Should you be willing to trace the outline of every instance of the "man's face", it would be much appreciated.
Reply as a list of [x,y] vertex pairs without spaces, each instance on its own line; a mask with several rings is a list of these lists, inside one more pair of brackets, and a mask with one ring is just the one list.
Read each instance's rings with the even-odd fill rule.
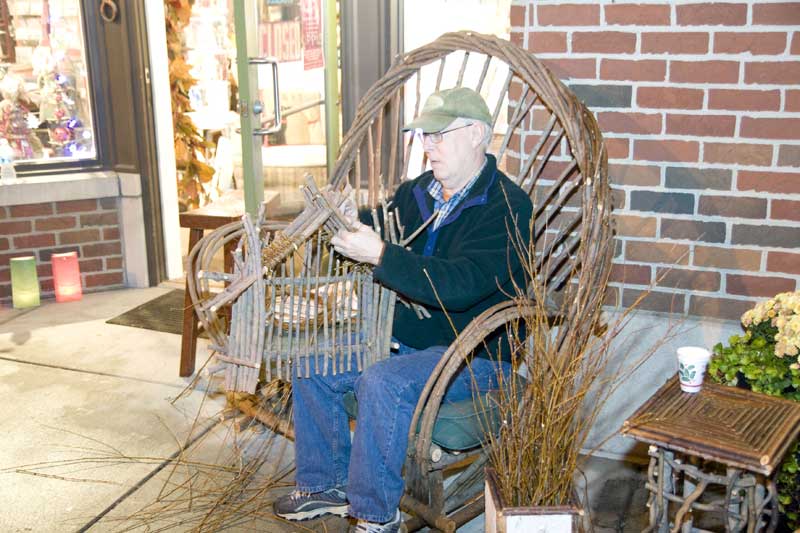
[[423,148],[429,160],[434,176],[442,185],[445,190],[454,192],[460,189],[472,176],[471,174],[474,170],[477,147],[475,130],[479,125],[471,125],[467,127],[461,127],[472,122],[461,118],[455,120],[441,131],[446,132],[439,143],[435,143],[428,137],[423,136]]

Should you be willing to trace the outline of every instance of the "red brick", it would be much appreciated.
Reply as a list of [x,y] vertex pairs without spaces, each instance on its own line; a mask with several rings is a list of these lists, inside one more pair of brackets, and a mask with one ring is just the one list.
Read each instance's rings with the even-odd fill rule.
[[779,151],[778,166],[787,166],[800,167],[800,146],[796,145],[781,145]]
[[81,259],[79,262],[79,268],[82,273],[93,272],[99,272],[104,270],[103,265],[103,260],[100,258],[96,258],[94,259]]
[[698,136],[729,137],[733,136],[735,132],[736,116],[708,115],[693,115],[667,114],[666,133],[671,134],[676,134]]
[[778,277],[745,275],[735,274],[726,274],[726,290],[730,294],[759,297],[770,297],[781,292],[794,291],[796,284],[795,280]]
[[786,96],[784,110],[787,111],[800,111],[800,90],[786,90]]
[[740,170],[738,174],[737,183],[738,190],[753,190],[761,192],[768,192],[786,194],[800,194],[800,173],[754,171]]
[[102,233],[102,240],[118,240],[120,237],[119,227],[109,227],[107,228],[103,228]]
[[106,269],[111,270],[123,269],[123,257],[110,257],[105,259]]
[[3,268],[1,269],[0,270],[0,283],[10,283],[10,268]]
[[651,270],[650,266],[626,264],[613,264],[610,274],[609,281],[624,284],[649,285],[651,280]]
[[695,141],[665,140],[644,139],[637,139],[634,143],[634,159],[647,161],[698,162],[699,150],[699,143]]
[[755,305],[756,301],[693,295],[691,295],[688,314],[693,315],[739,321],[741,316]]
[[745,65],[745,73],[744,82],[748,84],[783,84],[794,85],[800,83],[800,61],[775,61],[773,62],[750,62]]
[[0,220],[8,217],[7,211],[7,207],[1,206],[0,207]]
[[747,5],[736,3],[696,3],[698,4],[678,5],[676,9],[677,21],[677,25],[745,25],[747,18]]
[[32,225],[30,221],[24,220],[22,221],[16,221],[0,222],[0,234],[9,235],[30,233],[32,230]]
[[796,201],[779,199],[772,199],[772,203],[771,207],[770,216],[772,219],[800,221],[800,201]]
[[702,215],[742,218],[755,218],[762,219],[766,218],[767,208],[767,200],[763,198],[755,198],[724,196],[712,196],[704,195],[700,197],[698,213]]
[[118,224],[118,217],[116,212],[104,212],[102,213],[93,213],[80,215],[80,223],[81,227],[94,226],[101,226],[114,225]]
[[661,114],[651,114],[628,112],[601,112],[597,116],[599,126],[603,132],[647,134],[656,134],[661,133],[662,127]]
[[689,249],[688,245],[648,241],[638,241],[628,240],[625,245],[625,258],[629,261],[648,263],[658,263],[688,265],[689,253]]
[[633,307],[642,310],[671,313],[683,313],[685,298],[684,294],[679,294],[668,292],[653,291],[649,290],[645,291],[625,288],[623,292],[623,306],[628,307]]
[[745,137],[771,139],[800,139],[800,118],[756,118],[746,116],[742,118],[740,129],[740,137]]
[[541,26],[555,25],[560,26],[591,26],[600,24],[600,9],[598,5],[575,4],[563,4],[559,5],[541,5],[537,6],[537,23]]
[[512,31],[510,34],[510,42],[515,45],[520,47],[524,47],[524,39],[525,31]]
[[604,297],[602,305],[609,307],[615,307],[619,306],[620,302],[620,292],[619,288],[612,286],[607,286],[604,293]]
[[76,226],[76,218],[72,216],[59,217],[58,216],[38,219],[35,222],[36,231],[46,231],[68,229]]
[[612,207],[615,209],[622,209],[626,207],[625,191],[618,189],[613,189],[612,187],[611,194]]
[[100,240],[100,230],[96,228],[92,228],[90,229],[85,229],[74,231],[60,232],[58,238],[60,245],[94,242]]
[[82,245],[82,257],[96,257],[112,255],[121,255],[121,242],[106,242],[108,243],[88,244]]
[[755,111],[778,111],[780,108],[780,90],[750,90],[728,89],[709,89],[708,109],[713,109]]
[[600,67],[600,78],[607,80],[659,81],[664,81],[666,74],[666,62],[662,60],[642,60],[638,61],[613,59],[602,59]]
[[705,32],[643,32],[642,36],[641,53],[648,53],[691,54],[704,54],[708,52],[709,46],[709,34]]
[[37,275],[40,280],[43,278],[52,278],[52,269],[50,263],[41,263],[36,265]]
[[50,279],[40,279],[39,282],[41,293],[43,297],[52,296],[54,292],[54,283],[51,277]]
[[670,61],[670,81],[681,83],[737,83],[739,79],[739,63],[736,61],[725,61],[718,60],[714,61]]
[[688,240],[694,242],[699,241],[713,243],[724,243],[726,236],[726,227],[724,222],[709,222],[691,219],[673,219],[663,218],[661,222],[660,235],[662,239]]
[[122,285],[124,280],[122,272],[107,272],[103,273],[85,275],[85,283],[86,287],[115,286]]
[[701,109],[703,104],[703,90],[699,89],[678,88],[672,87],[638,87],[636,94],[636,102],[639,107],[662,109]]
[[781,53],[786,49],[787,39],[787,34],[784,32],[716,32],[714,38],[714,53],[728,53],[732,54],[749,53],[754,55],[773,54],[777,54]]
[[714,163],[767,166],[771,165],[773,150],[773,146],[764,144],[725,143],[705,142],[703,162]]
[[657,166],[617,164],[613,164],[609,166],[609,175],[611,184],[643,186],[658,186],[661,182],[661,168]]
[[32,204],[13,206],[9,207],[11,217],[26,217],[52,214],[53,210],[53,205],[50,203],[41,203],[37,204]]
[[562,53],[567,51],[567,41],[565,32],[553,32],[531,31],[528,36],[528,50],[534,53]]
[[9,239],[5,238],[0,238],[0,251],[8,250],[10,248]]
[[588,78],[592,79],[596,78],[596,60],[592,58],[582,58],[578,59],[566,58],[560,59],[545,59],[544,63],[558,78],[567,79]]
[[528,22],[526,19],[526,6],[516,5],[510,7],[510,22],[511,26],[521,27],[527,26]]
[[593,31],[589,32],[573,32],[572,39],[572,52],[599,53],[634,53],[636,46],[636,34],[627,32],[605,31]]
[[604,140],[606,145],[608,157],[610,159],[628,159],[630,152],[630,141],[626,138],[610,138],[606,137]]
[[656,237],[657,221],[655,217],[642,217],[630,215],[614,215],[616,234],[622,236],[649,237]]
[[716,247],[696,245],[694,252],[693,264],[697,266],[724,269],[754,271],[760,271],[761,256],[761,252],[756,250],[732,248],[730,247]]
[[703,291],[715,291],[719,290],[721,278],[720,273],[711,271],[689,270],[670,268],[658,268],[656,275],[656,286]]
[[785,2],[787,3],[763,4],[755,3],[753,6],[753,24],[776,25],[800,25],[800,3],[796,2]]
[[604,6],[605,18],[606,23],[610,25],[640,25],[645,26],[666,25],[670,25],[670,5],[638,4],[628,4],[618,5],[608,4]]
[[97,210],[97,200],[93,199],[89,199],[85,200],[78,200],[58,202],[56,204],[56,213],[69,213],[85,211],[93,211]]
[[800,254],[796,253],[769,251],[767,258],[767,270],[771,272],[783,272],[798,275],[800,275]]
[[18,237],[14,237],[13,242],[14,249],[26,249],[37,248],[55,245],[55,235],[51,233],[46,234],[34,234]]
[[800,55],[800,32],[794,31],[792,38],[792,42],[790,52],[793,55]]

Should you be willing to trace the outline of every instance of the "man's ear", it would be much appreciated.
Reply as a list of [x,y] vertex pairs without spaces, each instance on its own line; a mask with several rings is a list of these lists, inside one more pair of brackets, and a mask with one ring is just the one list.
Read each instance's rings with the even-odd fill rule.
[[474,149],[482,144],[485,133],[484,129],[486,126],[479,122],[476,122],[477,128],[471,128],[471,145]]

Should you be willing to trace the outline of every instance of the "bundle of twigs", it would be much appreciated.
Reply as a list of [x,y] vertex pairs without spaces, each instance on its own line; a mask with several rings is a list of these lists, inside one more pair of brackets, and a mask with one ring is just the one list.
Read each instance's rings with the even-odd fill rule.
[[[603,297],[609,273],[607,269],[602,272],[602,278],[593,280],[594,285],[568,284],[558,296],[558,303],[546,298],[548,292],[546,283],[536,276],[536,260],[530,257],[524,264],[528,281],[527,287],[518,287],[514,314],[516,318],[508,322],[514,372],[502,376],[501,388],[491,401],[496,403],[500,432],[487,432],[488,464],[495,469],[499,492],[507,506],[558,506],[578,504],[575,489],[576,476],[585,458],[587,438],[607,400],[633,371],[655,351],[660,341],[633,360],[612,367],[612,344],[630,320],[641,298],[622,311],[609,324],[603,308]],[[578,278],[595,275],[592,268],[572,273]],[[613,239],[605,239],[605,246],[613,248]],[[576,307],[582,311],[570,314]]]

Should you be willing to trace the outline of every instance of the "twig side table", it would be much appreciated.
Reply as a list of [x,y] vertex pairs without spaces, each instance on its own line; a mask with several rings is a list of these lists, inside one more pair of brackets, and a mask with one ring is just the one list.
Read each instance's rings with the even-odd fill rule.
[[[800,431],[800,403],[707,382],[699,393],[691,394],[682,392],[676,375],[664,385],[623,424],[622,433],[651,445],[647,487],[649,491],[650,524],[647,530],[660,533],[702,531],[693,527],[691,510],[716,511],[722,514],[727,532],[774,530],[777,524],[777,492],[775,482],[776,468]],[[725,495],[722,500],[700,501],[705,491],[712,485],[718,485]],[[678,506],[674,518],[674,525],[670,528],[670,503]],[[708,469],[716,462],[717,469]]]

